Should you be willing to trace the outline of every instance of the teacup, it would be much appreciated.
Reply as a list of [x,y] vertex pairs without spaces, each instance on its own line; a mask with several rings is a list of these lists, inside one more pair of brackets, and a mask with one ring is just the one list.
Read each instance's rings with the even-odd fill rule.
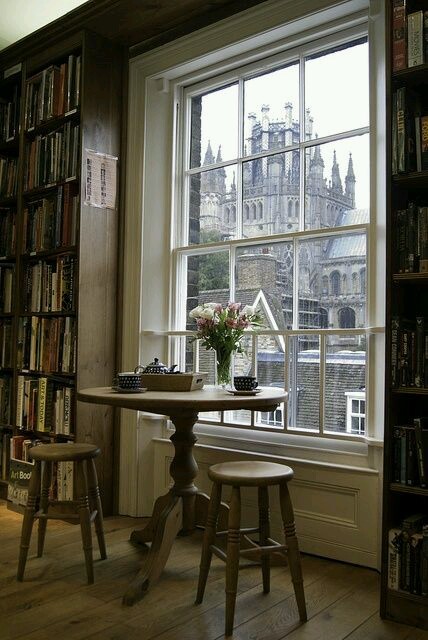
[[241,391],[251,391],[257,388],[258,384],[256,377],[250,376],[234,376],[234,386],[236,390]]
[[141,373],[136,373],[131,371],[129,372],[119,372],[114,380],[114,385],[123,389],[137,389],[141,387]]

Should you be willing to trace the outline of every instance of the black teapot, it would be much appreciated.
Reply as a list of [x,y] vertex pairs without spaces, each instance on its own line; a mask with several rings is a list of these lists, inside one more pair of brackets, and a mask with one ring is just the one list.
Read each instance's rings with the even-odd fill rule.
[[153,361],[143,368],[144,367],[139,366],[138,369],[142,369],[142,373],[153,374],[164,374],[179,373],[174,371],[177,365],[173,365],[169,367],[159,361],[159,359],[155,357]]

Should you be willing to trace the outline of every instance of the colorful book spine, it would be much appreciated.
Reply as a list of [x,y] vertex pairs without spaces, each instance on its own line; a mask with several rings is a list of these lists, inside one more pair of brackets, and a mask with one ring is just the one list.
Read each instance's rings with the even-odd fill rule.
[[406,29],[407,25],[406,16],[406,0],[393,0],[392,17],[392,63],[393,71],[395,72],[406,68],[407,64],[407,57],[406,50],[407,40]]

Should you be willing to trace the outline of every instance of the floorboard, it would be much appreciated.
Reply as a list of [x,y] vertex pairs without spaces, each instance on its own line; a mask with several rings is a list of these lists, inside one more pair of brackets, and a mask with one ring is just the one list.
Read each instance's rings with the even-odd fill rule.
[[[62,522],[49,523],[44,556],[36,558],[36,530],[34,530],[23,583],[15,581],[22,516],[7,509],[4,500],[0,503],[0,640],[45,640],[49,637],[65,640],[219,640],[224,637],[224,564],[214,557],[202,605],[194,605],[201,543],[201,532],[189,537],[177,538],[162,578],[134,607],[122,606],[122,596],[128,584],[135,575],[146,551],[129,543],[130,531],[142,525],[143,520],[123,516],[106,518],[105,524],[108,558],[104,562],[98,559],[94,535],[95,584],[87,585],[79,528]],[[240,570],[233,640],[428,640],[428,632],[384,621],[379,618],[379,575],[375,571],[304,554],[302,558],[309,621],[300,626],[290,576],[286,567],[276,566],[272,568],[271,593],[262,594],[260,567],[248,563]]]

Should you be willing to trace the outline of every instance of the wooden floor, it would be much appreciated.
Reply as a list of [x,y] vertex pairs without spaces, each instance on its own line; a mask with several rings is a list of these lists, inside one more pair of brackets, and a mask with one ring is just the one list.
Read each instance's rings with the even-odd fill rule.
[[[45,640],[49,638],[64,640],[148,640],[155,637],[164,640],[212,640],[223,638],[224,618],[224,564],[214,558],[203,605],[194,606],[201,539],[201,534],[177,539],[163,576],[154,588],[138,603],[131,608],[121,605],[121,597],[130,579],[135,575],[138,562],[145,553],[128,542],[130,531],[143,521],[127,517],[114,517],[105,519],[108,560],[95,562],[95,585],[87,585],[78,527],[59,522],[49,522],[44,558],[36,558],[34,543],[31,547],[23,584],[15,580],[22,517],[6,509],[5,503],[0,501],[0,639]],[[374,571],[310,556],[303,556],[303,568],[309,620],[305,625],[299,625],[288,569],[277,566],[272,569],[272,588],[270,594],[262,595],[260,567],[248,566],[240,570],[234,636],[235,640],[367,640],[428,640],[428,632],[381,621],[378,614],[379,593],[379,575]]]

